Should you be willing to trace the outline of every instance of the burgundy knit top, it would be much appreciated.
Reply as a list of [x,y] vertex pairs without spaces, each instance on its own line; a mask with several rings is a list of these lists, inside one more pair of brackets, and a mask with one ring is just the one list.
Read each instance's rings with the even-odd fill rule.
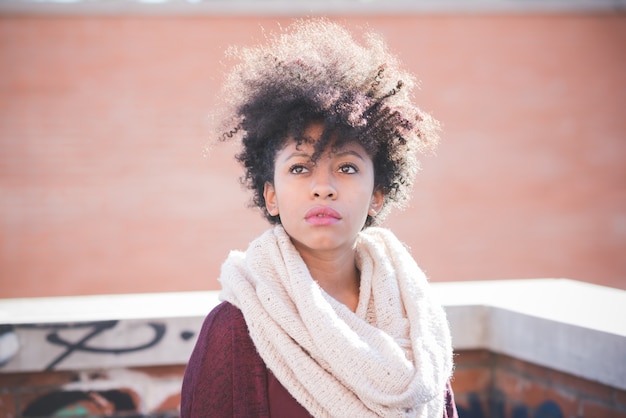
[[[311,417],[307,410],[298,403],[266,367],[251,339],[243,315],[239,309],[227,302],[222,302],[205,319],[184,375],[181,398],[181,418],[212,417],[287,417],[292,418]],[[458,418],[452,390],[448,383],[445,394],[445,404],[443,418]]]

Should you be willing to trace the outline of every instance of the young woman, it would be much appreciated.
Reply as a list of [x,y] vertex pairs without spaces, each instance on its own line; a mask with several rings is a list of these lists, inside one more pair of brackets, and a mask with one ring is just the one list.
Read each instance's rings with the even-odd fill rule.
[[263,46],[235,51],[242,62],[233,69],[225,85],[227,123],[223,139],[240,138],[243,147],[238,159],[245,168],[244,180],[253,193],[253,201],[274,227],[251,243],[246,252],[232,252],[224,263],[220,275],[222,301],[206,319],[186,370],[182,391],[181,416],[186,417],[366,417],[370,416],[457,417],[449,381],[452,371],[452,353],[449,330],[444,311],[433,298],[426,278],[402,243],[389,230],[377,227],[390,208],[406,202],[417,167],[416,153],[436,145],[438,124],[414,105],[409,94],[414,80],[400,68],[379,37],[367,35],[365,47],[358,44],[344,28],[325,20],[309,20],[296,23]]

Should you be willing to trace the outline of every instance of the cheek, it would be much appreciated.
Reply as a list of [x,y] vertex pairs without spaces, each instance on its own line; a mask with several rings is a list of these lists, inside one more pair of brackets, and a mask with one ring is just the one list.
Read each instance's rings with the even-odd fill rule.
[[281,198],[285,193],[285,189],[284,185],[281,181],[277,179],[274,184],[274,197],[276,202],[278,203],[281,199]]
[[353,194],[350,199],[352,206],[357,213],[367,215],[367,213],[370,209],[373,197],[372,190],[367,187],[363,187],[358,189],[355,189]]

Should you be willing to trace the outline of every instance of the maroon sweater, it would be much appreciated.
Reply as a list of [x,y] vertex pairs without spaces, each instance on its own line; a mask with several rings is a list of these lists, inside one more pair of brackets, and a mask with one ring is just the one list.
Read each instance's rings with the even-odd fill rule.
[[[240,310],[227,302],[222,302],[206,318],[186,369],[182,386],[181,411],[181,418],[202,417],[286,417],[294,418],[311,416],[289,393],[266,367],[258,353],[249,335],[247,326]],[[445,394],[445,404],[443,418],[458,418],[452,391],[448,384]]]

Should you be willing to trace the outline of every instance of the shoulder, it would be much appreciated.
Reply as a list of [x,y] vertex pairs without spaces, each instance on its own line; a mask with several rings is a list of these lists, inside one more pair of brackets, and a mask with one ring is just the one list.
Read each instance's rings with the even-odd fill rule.
[[207,315],[201,328],[187,366],[187,374],[204,376],[217,373],[235,373],[240,367],[253,367],[258,363],[262,363],[252,340],[249,334],[247,325],[241,310],[227,302],[222,302]]
[[227,322],[233,321],[237,322],[240,321],[245,322],[242,312],[235,306],[228,302],[222,302],[214,308],[206,317],[205,322],[210,322],[217,321],[218,324],[222,324],[226,321]]
[[242,312],[235,306],[227,302],[223,302],[212,310],[205,319],[185,371],[181,393],[181,417],[204,416],[267,416],[266,369],[248,333],[248,329]]
[[232,350],[231,350],[233,339],[230,335],[233,331],[241,327],[246,328],[245,322],[241,313],[238,309],[229,303],[223,302],[212,310],[206,317],[201,327],[193,350],[188,363],[186,373],[188,378],[193,377],[198,374],[203,374],[215,369],[215,366],[224,365],[232,361]]
[[216,354],[228,355],[234,339],[232,338],[233,334],[246,336],[248,335],[247,328],[242,312],[235,306],[227,302],[222,302],[213,309],[206,317],[200,330],[192,357],[200,355],[201,356],[211,353],[213,358]]
[[241,311],[229,302],[222,302],[213,309],[207,316],[204,322],[202,332],[207,328],[211,329],[228,328],[232,327],[245,326],[245,320]]
[[208,416],[233,416],[233,389],[236,385],[237,376],[233,376],[237,362],[233,349],[238,344],[237,339],[247,338],[247,328],[241,311],[229,303],[224,302],[213,309],[205,319],[190,357],[184,374],[181,392],[181,417]]

